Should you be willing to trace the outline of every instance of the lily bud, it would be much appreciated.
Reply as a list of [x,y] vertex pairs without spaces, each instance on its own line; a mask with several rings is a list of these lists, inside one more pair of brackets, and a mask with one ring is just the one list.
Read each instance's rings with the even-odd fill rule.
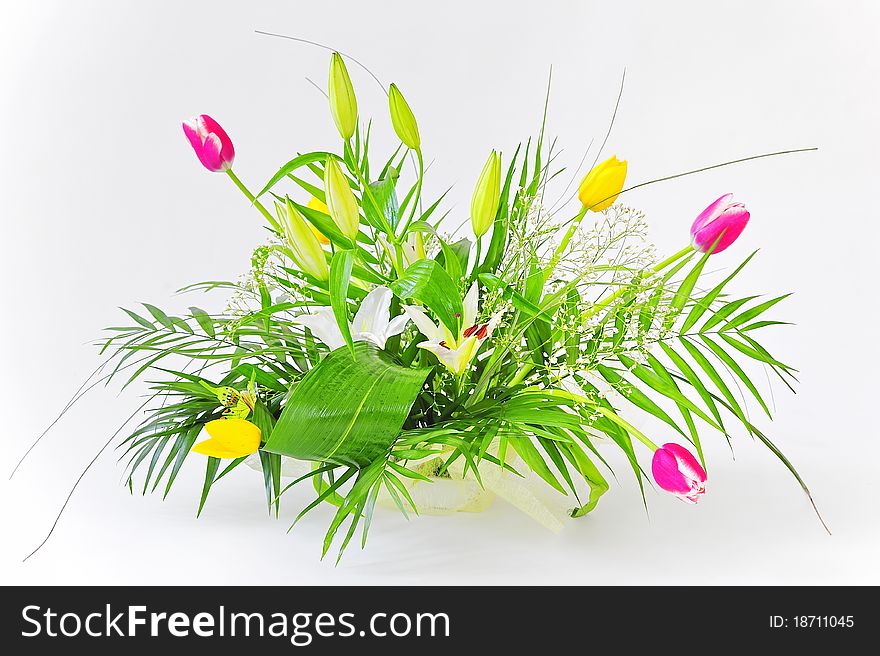
[[750,215],[744,204],[732,201],[733,195],[727,194],[719,198],[699,214],[691,228],[692,244],[695,249],[705,253],[718,241],[712,253],[716,254],[724,250],[732,244],[743,231],[749,221]]
[[583,179],[578,190],[578,198],[586,209],[596,212],[606,209],[614,203],[623,189],[627,172],[627,160],[620,161],[614,156],[594,167]]
[[419,150],[420,146],[420,137],[417,122],[408,104],[396,85],[392,83],[389,89],[389,105],[392,122],[395,132],[403,143],[412,150]]
[[341,137],[345,140],[351,139],[356,130],[358,113],[356,96],[344,62],[339,53],[334,52],[331,58],[328,86],[328,91],[331,113]]
[[221,126],[208,115],[204,114],[183,122],[182,127],[187,138],[190,142],[199,160],[209,171],[216,172],[224,171],[231,168],[235,154],[231,140]]
[[707,476],[705,471],[695,457],[685,448],[675,443],[667,443],[655,451],[652,462],[652,474],[659,487],[686,502],[695,504],[701,495],[705,493]]
[[325,164],[324,175],[325,196],[330,216],[342,233],[352,240],[357,236],[359,229],[359,210],[356,199],[348,183],[348,179],[332,157],[328,157]]
[[501,161],[500,154],[493,150],[490,155],[483,169],[476,185],[471,204],[471,215],[473,231],[478,238],[483,236],[491,227],[498,209],[501,189]]
[[321,281],[326,281],[329,277],[329,268],[322,248],[310,225],[295,206],[287,199],[284,225],[287,244],[293,254],[293,258],[302,271],[311,275]]
[[[329,216],[329,210],[326,204],[316,197],[311,196],[306,206]],[[319,242],[323,245],[330,245],[330,240],[316,228],[313,224],[309,223],[309,225]]]

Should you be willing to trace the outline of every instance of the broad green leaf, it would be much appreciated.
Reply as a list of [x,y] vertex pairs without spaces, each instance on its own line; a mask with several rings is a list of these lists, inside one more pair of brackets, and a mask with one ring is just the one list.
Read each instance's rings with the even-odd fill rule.
[[392,355],[368,342],[355,342],[353,346],[354,356],[343,347],[330,353],[297,384],[264,448],[267,451],[300,459],[334,463],[363,468],[388,452],[429,372],[429,368],[414,369],[402,366]]
[[[397,170],[391,167],[383,179],[369,184],[369,188],[376,205],[369,203],[364,203],[364,210],[367,220],[378,229],[383,230],[390,225],[392,232],[396,230],[399,219],[399,210],[397,198],[395,191],[396,183],[399,176]],[[377,213],[381,210],[381,214]]]
[[411,265],[397,280],[390,284],[391,291],[402,300],[415,299],[427,306],[451,332],[455,333],[459,330],[462,313],[462,302],[457,286],[442,267],[435,260],[420,260]]
[[206,311],[194,306],[189,308],[191,315],[197,322],[202,329],[209,337],[214,338],[215,334],[214,322]]

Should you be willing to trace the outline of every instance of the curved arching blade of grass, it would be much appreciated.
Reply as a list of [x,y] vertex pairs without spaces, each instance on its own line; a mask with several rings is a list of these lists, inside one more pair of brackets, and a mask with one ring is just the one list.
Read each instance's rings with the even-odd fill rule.
[[327,152],[313,152],[300,155],[291,160],[284,165],[277,171],[256,196],[256,198],[260,198],[277,184],[281,180],[294,171],[299,168],[315,162],[323,162],[329,157],[339,157]]
[[368,342],[354,342],[353,355],[345,346],[331,352],[299,382],[264,447],[266,451],[300,459],[340,464],[360,468],[368,465],[387,452],[400,430],[430,370],[426,368],[410,368],[402,366],[396,358]]

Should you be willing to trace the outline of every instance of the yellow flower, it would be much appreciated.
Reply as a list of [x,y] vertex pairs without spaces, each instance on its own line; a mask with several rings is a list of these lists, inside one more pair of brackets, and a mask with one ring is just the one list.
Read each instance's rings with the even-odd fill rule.
[[473,231],[478,238],[483,236],[491,227],[498,209],[500,196],[501,178],[501,161],[500,154],[493,150],[490,155],[483,169],[476,185],[471,204],[471,215]]
[[620,161],[614,156],[594,167],[584,178],[579,187],[578,198],[586,209],[596,212],[606,209],[614,203],[624,186],[627,170],[627,160]]
[[[330,212],[326,204],[316,197],[312,196],[307,203],[307,207],[325,214],[329,216]],[[309,223],[310,227],[320,243],[323,245],[330,245],[330,240],[317,229],[313,224]]]
[[389,90],[389,105],[392,122],[395,132],[403,143],[408,147],[414,150],[419,150],[420,146],[420,137],[417,122],[408,104],[396,85],[392,83]]
[[332,116],[339,132],[344,140],[349,140],[353,135],[356,129],[358,112],[356,96],[344,62],[339,53],[334,52],[332,56],[329,74],[328,91]]
[[286,208],[284,225],[286,241],[294,260],[302,271],[311,275],[322,281],[329,279],[329,268],[322,248],[310,225],[288,198],[286,202]]
[[356,199],[349,185],[348,179],[336,162],[334,158],[328,157],[325,164],[324,176],[325,196],[330,216],[342,233],[354,241],[359,231],[359,210]]
[[192,451],[205,455],[218,458],[240,458],[256,452],[260,448],[261,432],[256,425],[244,419],[237,418],[216,419],[205,424],[205,428],[210,438],[194,445]]

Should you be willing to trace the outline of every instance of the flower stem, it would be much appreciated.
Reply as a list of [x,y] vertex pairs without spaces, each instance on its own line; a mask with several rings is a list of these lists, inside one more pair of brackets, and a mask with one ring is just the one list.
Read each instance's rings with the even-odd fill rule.
[[482,238],[477,236],[476,244],[474,265],[473,268],[472,275],[476,276],[479,271],[481,254],[481,250]]
[[528,362],[520,366],[512,379],[508,382],[508,386],[514,386],[520,384],[531,371],[534,367],[534,363]]
[[237,176],[230,167],[226,172],[229,177],[255,207],[260,211],[270,224],[276,231],[281,232],[281,228],[278,224],[277,220],[272,216],[259,200],[254,196]]
[[[412,200],[413,203],[408,217],[400,234],[399,240],[403,240],[406,236],[409,227],[413,220],[420,199],[424,174],[424,166],[422,153],[420,148],[415,150],[417,158],[419,173],[416,185],[416,190]],[[389,236],[393,238],[393,234]]]

